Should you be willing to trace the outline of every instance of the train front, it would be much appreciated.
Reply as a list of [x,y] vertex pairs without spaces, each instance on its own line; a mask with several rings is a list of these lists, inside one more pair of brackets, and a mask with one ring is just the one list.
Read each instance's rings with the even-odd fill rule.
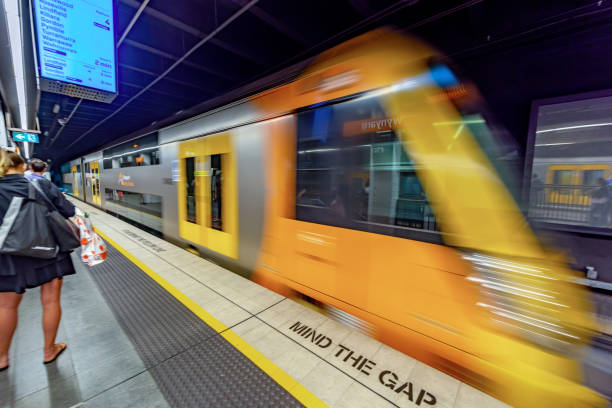
[[[451,341],[438,337],[439,343],[452,343],[450,348],[432,346],[428,353],[415,352],[419,358],[516,406],[527,407],[549,407],[604,406],[605,399],[584,385],[579,362],[596,328],[586,291],[574,283],[574,273],[552,249],[543,245],[531,229],[518,206],[518,175],[512,171],[519,153],[505,133],[492,123],[474,85],[462,80],[436,52],[418,40],[394,33],[381,31],[361,37],[342,49],[323,54],[304,78],[323,78],[321,100],[345,96],[354,81],[363,89],[352,101],[339,103],[326,112],[321,108],[313,114],[311,128],[321,125],[326,117],[346,115],[340,132],[344,141],[338,146],[298,147],[298,200],[307,198],[312,208],[323,206],[326,198],[315,191],[318,187],[306,180],[300,186],[300,162],[340,154],[339,159],[329,161],[329,167],[342,166],[341,174],[353,172],[356,181],[369,196],[357,203],[358,198],[336,187],[336,194],[352,204],[353,224],[335,226],[375,232],[374,224],[386,222],[412,230],[435,231],[441,239],[439,250],[429,246],[421,262],[437,269],[441,258],[452,258],[448,277],[429,282],[427,290],[436,293],[435,284],[446,289],[445,295],[461,303],[463,322],[456,323],[457,335]],[[370,167],[365,169],[345,158],[358,148],[368,150]],[[384,194],[394,198],[392,222],[376,212]],[[369,120],[354,120],[339,107],[343,104],[354,111],[375,111],[373,100],[384,112],[370,113]],[[442,298],[430,297],[428,307],[451,316],[455,311],[442,305]],[[382,334],[377,337],[401,349],[403,336],[399,331],[392,335]],[[385,250],[382,236],[370,244],[370,253]],[[408,301],[395,299],[396,304],[403,305],[405,314],[417,314]],[[340,217],[336,214],[326,221],[322,215],[313,221],[333,225]],[[416,184],[408,179],[416,173],[420,191],[408,191]],[[405,296],[418,298],[416,284]],[[309,222],[306,211],[301,215],[298,201],[298,216]],[[369,138],[361,143],[356,142],[365,132]],[[429,221],[423,214],[423,208],[430,208]],[[403,152],[393,150],[388,143],[395,143]],[[325,72],[333,72],[334,76],[325,80]],[[382,143],[393,132],[395,139]],[[395,168],[398,173],[396,180],[390,172]],[[423,319],[437,320],[422,313]]]

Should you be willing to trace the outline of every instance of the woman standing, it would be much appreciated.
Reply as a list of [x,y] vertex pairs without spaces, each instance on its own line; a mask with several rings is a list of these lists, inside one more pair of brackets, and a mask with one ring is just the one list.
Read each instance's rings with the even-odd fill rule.
[[[64,343],[54,343],[61,316],[60,296],[63,276],[76,273],[69,253],[60,253],[55,259],[42,259],[0,254],[0,371],[7,369],[9,365],[9,349],[12,337],[17,325],[17,311],[25,289],[41,286],[42,320],[42,325],[44,336],[44,353],[43,362],[46,364],[54,361],[68,346]],[[0,224],[3,219],[13,197],[27,197],[29,182],[24,176],[26,165],[20,155],[0,148]],[[57,207],[64,217],[74,216],[74,206],[61,195],[55,200],[63,200]]]

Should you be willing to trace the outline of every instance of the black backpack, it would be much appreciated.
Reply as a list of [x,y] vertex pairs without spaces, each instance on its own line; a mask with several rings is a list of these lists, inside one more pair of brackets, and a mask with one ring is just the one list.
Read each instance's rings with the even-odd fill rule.
[[23,256],[46,259],[55,258],[60,250],[48,220],[49,208],[37,199],[35,187],[30,183],[28,191],[28,197],[13,197],[0,227],[0,253],[15,256]]

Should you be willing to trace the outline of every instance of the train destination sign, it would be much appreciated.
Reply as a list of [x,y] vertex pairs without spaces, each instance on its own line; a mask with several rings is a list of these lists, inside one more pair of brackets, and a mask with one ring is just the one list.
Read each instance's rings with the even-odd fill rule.
[[[89,99],[102,100],[97,90],[114,96],[117,92],[116,63],[113,11],[113,0],[33,0],[36,30],[39,75],[43,79],[55,81],[52,85],[40,83],[43,90],[54,92],[71,94]],[[62,91],[60,83],[68,83]],[[81,94],[76,90],[81,86]]]
[[402,379],[406,377],[379,365],[374,361],[345,345],[340,342],[336,342],[331,338],[325,334],[297,320],[288,328],[291,334],[297,335],[323,349],[333,349],[331,359],[335,359],[337,363],[346,366],[349,372],[353,371],[355,375],[359,372],[369,376],[375,376],[379,389],[375,391],[389,390],[398,395],[402,395],[411,402],[416,405],[425,407],[432,406],[436,406],[438,400],[432,393],[408,380]]

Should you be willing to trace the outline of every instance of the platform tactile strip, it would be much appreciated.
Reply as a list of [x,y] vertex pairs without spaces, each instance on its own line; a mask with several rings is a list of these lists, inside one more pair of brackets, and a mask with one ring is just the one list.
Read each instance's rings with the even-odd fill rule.
[[106,262],[91,268],[91,274],[121,326],[134,345],[171,407],[302,407],[300,403],[223,338],[112,246],[108,244],[108,258]]

